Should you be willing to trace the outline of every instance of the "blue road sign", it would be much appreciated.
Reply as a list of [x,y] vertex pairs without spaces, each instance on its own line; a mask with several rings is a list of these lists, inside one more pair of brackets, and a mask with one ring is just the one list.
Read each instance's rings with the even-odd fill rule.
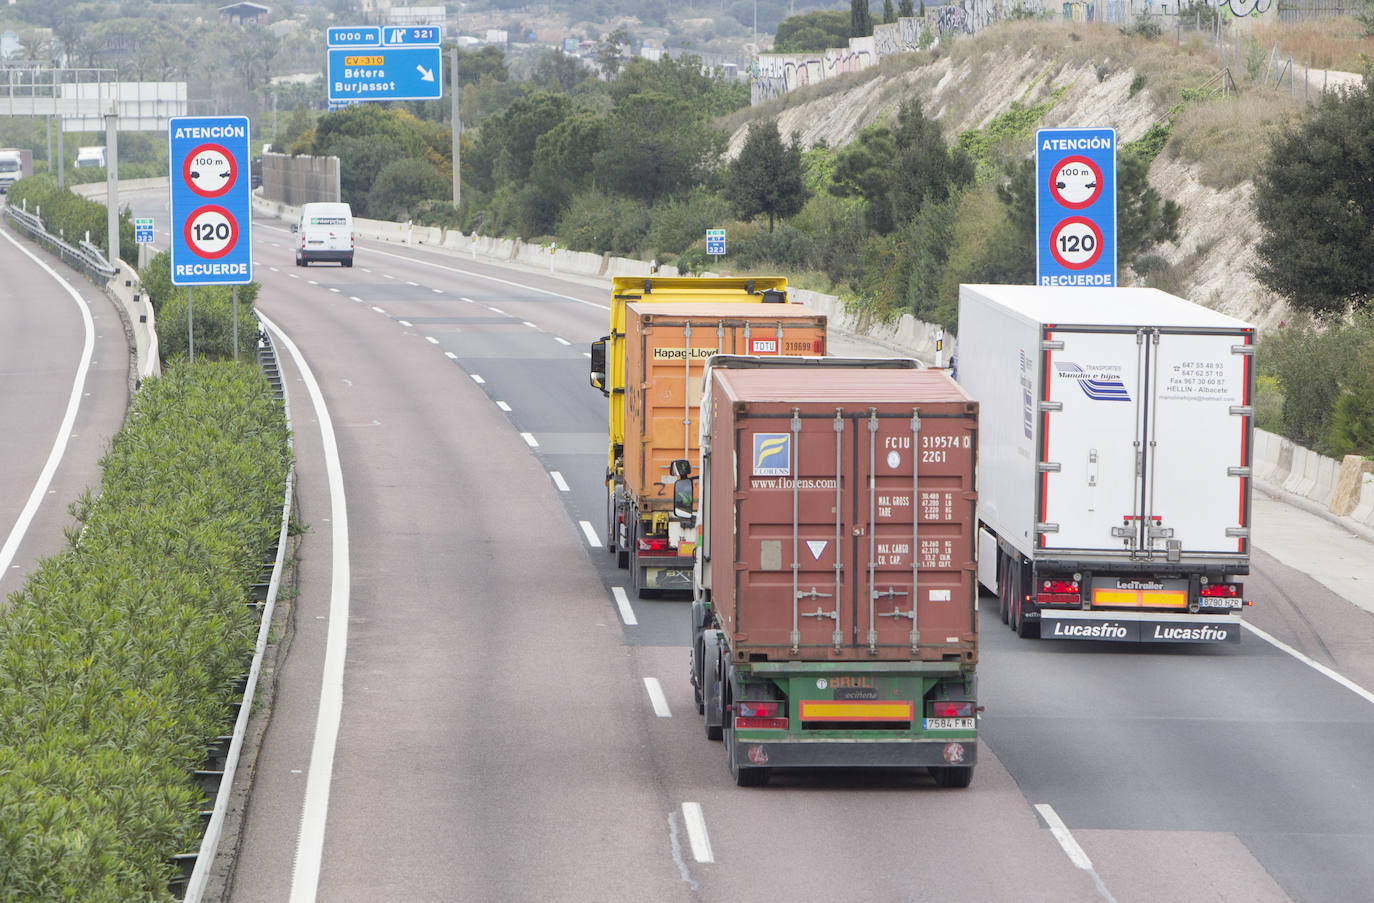
[[250,147],[249,120],[243,116],[187,117],[169,119],[169,158],[171,257],[171,283],[178,285],[213,285],[244,284],[252,282]]
[[144,218],[140,217],[133,219],[135,231],[135,242],[141,244],[151,244],[154,240],[154,220],[150,217]]
[[1091,129],[1041,129],[1036,134],[1036,283],[1042,285],[1083,286],[1116,286],[1117,280],[1116,140],[1114,128]]
[[441,99],[442,95],[442,30],[436,26],[384,26],[384,27],[328,28],[328,101],[332,104],[344,102]]
[[726,232],[722,229],[708,229],[706,232],[707,250],[708,255],[717,256],[724,256],[726,253]]

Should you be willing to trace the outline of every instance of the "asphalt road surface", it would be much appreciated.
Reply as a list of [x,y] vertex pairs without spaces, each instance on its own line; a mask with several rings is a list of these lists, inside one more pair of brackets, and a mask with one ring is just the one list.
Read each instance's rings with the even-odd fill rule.
[[[231,900],[818,900],[863,896],[870,899],[1342,901],[1366,898],[1374,882],[1368,851],[1374,836],[1374,704],[1357,690],[1374,686],[1374,618],[1301,570],[1300,540],[1284,541],[1283,555],[1255,554],[1247,618],[1292,652],[1248,631],[1239,647],[1164,649],[1017,640],[984,605],[980,666],[983,746],[971,789],[940,790],[924,775],[783,775],[766,789],[735,788],[719,745],[705,739],[687,680],[687,603],[624,597],[625,577],[598,542],[604,519],[604,399],[587,385],[587,343],[606,332],[605,285],[393,245],[361,243],[355,268],[294,268],[289,233],[273,219],[255,227],[259,306],[300,355],[282,350],[296,433],[303,541],[298,586],[232,882]],[[1266,519],[1308,516],[1262,503],[1254,525],[1263,551]],[[1352,681],[1346,686],[1298,655]]]

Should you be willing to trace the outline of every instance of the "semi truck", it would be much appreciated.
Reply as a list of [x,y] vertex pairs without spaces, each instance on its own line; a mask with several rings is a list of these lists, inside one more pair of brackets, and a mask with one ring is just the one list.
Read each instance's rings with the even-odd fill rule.
[[613,280],[610,333],[591,345],[591,384],[608,398],[608,454],[606,470],[606,546],[620,568],[629,568],[636,596],[669,591],[691,594],[691,530],[674,517],[668,489],[679,474],[686,475],[696,455],[695,415],[703,360],[715,353],[824,354],[825,318],[787,300],[785,278],[740,278],[618,277]]
[[964,285],[960,287],[956,379],[980,404],[981,437],[978,559],[980,584],[997,595],[1000,617],[1022,637],[1138,643],[1234,643],[1240,639],[1244,575],[1248,574],[1251,519],[1255,329],[1240,320],[1151,288]]
[[32,151],[28,149],[6,148],[0,148],[0,193],[7,193],[10,187],[19,180],[33,175]]
[[[692,623],[691,682],[708,739],[724,740],[728,770],[738,786],[764,785],[775,769],[926,768],[939,786],[968,786],[977,757],[977,594],[974,554],[978,404],[943,370],[928,370],[912,359],[714,357],[706,363],[700,422],[700,463]],[[687,485],[674,498],[690,498]]]

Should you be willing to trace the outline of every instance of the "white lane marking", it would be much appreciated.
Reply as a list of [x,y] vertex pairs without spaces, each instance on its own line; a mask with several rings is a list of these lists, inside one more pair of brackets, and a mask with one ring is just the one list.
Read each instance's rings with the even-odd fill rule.
[[452,360],[457,361],[457,356],[454,352],[446,351],[445,356]]
[[291,273],[287,273],[288,277],[294,279],[298,279],[301,277],[297,274]]
[[356,296],[349,296],[349,300],[360,303],[363,303],[362,299]]
[[384,278],[390,279],[394,279],[397,278],[393,275],[389,274],[382,274]]
[[539,447],[539,443],[531,433],[527,432],[521,432],[520,434],[522,438],[531,448],[535,448]]
[[313,280],[307,280],[309,285],[319,285],[318,281],[311,279]]
[[471,379],[475,382],[479,384],[485,384],[485,380],[481,376],[477,374],[471,374]]
[[87,304],[76,289],[45,262],[7,233],[0,232],[6,240],[32,260],[55,280],[75,302],[80,312],[84,330],[83,346],[66,409],[48,457],[25,505],[0,551],[0,574],[7,570],[44,497],[64,454],[74,426],[93,352],[95,337],[93,318]]
[[[560,471],[550,471],[550,477],[561,492],[569,492],[570,488]],[[503,404],[498,402],[498,405]]]
[[645,677],[644,683],[656,716],[663,718],[671,717],[671,712],[659,681],[652,677]]
[[592,547],[601,547],[601,542],[596,530],[590,522],[583,520],[578,523]]
[[538,329],[539,327],[535,324],[531,322],[527,321],[522,321],[524,325],[531,328]]
[[568,347],[571,343],[567,340],[561,337],[554,336],[555,340],[561,344]]
[[326,644],[318,710],[292,877],[290,903],[314,903],[318,888],[335,752],[340,722],[350,603],[350,576],[347,510],[339,452],[331,418],[319,385],[299,349],[274,322],[259,311],[264,324],[277,336],[292,358],[303,379],[315,410],[320,429],[330,494],[332,575]]
[[505,412],[511,412],[511,408],[506,402],[497,400],[496,404],[501,411]]
[[460,297],[459,301],[460,300],[467,303],[476,303],[472,298],[466,297]]
[[[631,605],[626,591],[623,587],[615,586],[612,590],[612,594],[623,623],[627,626],[637,626],[638,622]],[[584,530],[588,529],[592,526],[583,520]],[[592,545],[600,546],[600,541],[598,537]]]
[[412,323],[406,320],[398,320],[398,323],[408,328],[412,328]]
[[362,272],[370,274],[373,272],[368,268],[362,267],[359,268]]
[[274,266],[269,266],[269,270],[273,272],[279,272],[278,268]]
[[433,288],[430,290],[434,293],[438,294],[442,294],[443,290],[439,288]]
[[427,341],[433,344],[439,344],[439,340],[435,337],[431,336],[425,336]]
[[1277,639],[1261,629],[1247,622],[1242,622],[1242,626],[1270,644],[1283,651],[1322,674],[1355,693],[1367,701],[1374,703],[1374,693],[1359,685],[1330,668],[1312,659],[1301,652]]
[[409,286],[418,287],[419,284],[415,282],[411,281],[405,281],[405,284]]
[[490,311],[498,314],[504,316],[506,315],[504,311],[500,309],[488,306],[486,308]]
[[332,287],[328,289],[332,293],[342,293],[339,291],[341,290],[336,287]]
[[381,314],[386,314],[385,310],[377,306],[372,306],[371,308],[372,310]]
[[683,802],[682,807],[684,821],[694,859],[701,863],[715,862],[713,856],[705,824],[704,817],[700,804],[695,802]]
[[1084,870],[1092,870],[1093,866],[1089,858],[1076,841],[1067,827],[1057,814],[1050,804],[1041,803],[1033,806],[1049,826],[1055,838],[1075,866]]
[[583,356],[589,358],[591,357],[591,353],[589,351],[587,352],[582,352]]
[[423,265],[469,277],[483,279],[500,284],[519,288],[532,292],[542,294],[609,311],[609,305],[590,301],[542,288],[473,271],[441,264],[418,258],[397,254],[379,249],[370,249],[368,253],[396,258],[411,264]]

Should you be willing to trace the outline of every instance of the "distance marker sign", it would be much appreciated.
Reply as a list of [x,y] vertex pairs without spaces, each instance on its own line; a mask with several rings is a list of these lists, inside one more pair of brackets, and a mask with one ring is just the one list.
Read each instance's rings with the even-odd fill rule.
[[169,122],[169,162],[171,238],[171,282],[177,286],[246,284],[252,281],[251,226],[251,187],[246,166],[250,152],[248,119],[244,117],[173,117]]
[[1116,137],[1114,129],[1044,129],[1036,134],[1036,283],[1042,285],[1075,286],[1115,286],[1117,282]]

